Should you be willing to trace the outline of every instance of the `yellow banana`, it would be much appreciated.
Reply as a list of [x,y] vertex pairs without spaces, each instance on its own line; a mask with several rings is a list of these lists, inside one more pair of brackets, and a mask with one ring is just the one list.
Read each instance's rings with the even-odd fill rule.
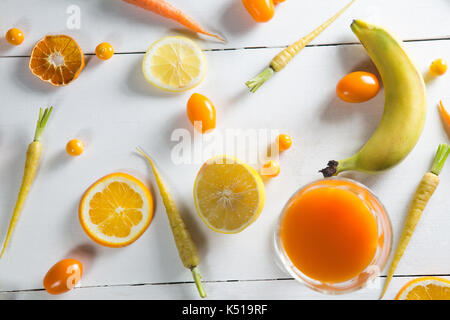
[[329,161],[327,168],[320,170],[326,178],[348,170],[355,170],[369,173],[373,173],[393,167],[405,158],[415,146],[422,132],[426,116],[426,91],[422,76],[408,56],[399,41],[383,28],[369,24],[360,20],[354,20],[350,27],[362,43],[380,73],[385,91],[385,104],[383,116],[375,132],[363,147],[352,157],[338,161]]

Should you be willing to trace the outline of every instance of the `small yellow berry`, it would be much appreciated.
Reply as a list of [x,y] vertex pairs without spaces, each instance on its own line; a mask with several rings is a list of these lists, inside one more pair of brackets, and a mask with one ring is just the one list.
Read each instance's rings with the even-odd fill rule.
[[266,163],[263,166],[261,170],[261,174],[262,176],[271,177],[275,177],[279,175],[280,171],[280,166],[278,162],[274,160],[271,160]]
[[432,75],[440,76],[446,73],[448,66],[447,67],[447,62],[443,59],[440,58],[435,60],[431,63],[429,70]]
[[106,60],[110,59],[113,55],[114,54],[114,50],[112,46],[108,43],[104,42],[102,43],[100,43],[96,48],[95,52],[97,57],[102,60]]
[[5,36],[7,41],[12,45],[20,45],[24,40],[24,36],[23,32],[20,29],[14,28],[8,30]]
[[283,151],[284,151],[290,148],[292,144],[292,139],[289,135],[285,134],[279,134],[276,139],[276,143],[280,152]]
[[69,141],[66,146],[66,151],[69,155],[74,156],[78,156],[82,154],[84,150],[84,145],[82,141],[77,139],[73,139]]

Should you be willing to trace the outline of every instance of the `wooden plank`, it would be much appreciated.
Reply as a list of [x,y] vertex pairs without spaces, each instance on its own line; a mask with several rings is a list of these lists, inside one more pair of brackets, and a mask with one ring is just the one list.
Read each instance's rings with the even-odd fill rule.
[[[208,295],[208,299],[241,300],[282,300],[301,299],[316,300],[320,299],[335,300],[339,299],[360,300],[378,299],[384,279],[380,278],[359,291],[342,295],[327,295],[316,292],[293,280],[238,281],[234,282],[214,282],[205,284]],[[46,291],[0,292],[0,300],[25,299],[44,299],[49,300],[70,299],[76,300],[80,299],[91,300],[101,299],[112,300],[180,299],[201,299],[195,295],[195,288],[192,283],[186,284],[169,284],[151,285],[145,284],[134,286],[112,286],[88,288],[76,288],[67,294],[56,296],[51,296]],[[393,299],[402,286],[416,277],[402,277],[393,279],[384,299]],[[450,277],[443,277],[449,279]]]
[[[152,154],[167,177],[200,250],[202,260],[201,269],[206,281],[286,278],[286,274],[275,265],[272,249],[272,236],[279,213],[289,196],[302,185],[321,177],[317,172],[328,160],[347,156],[357,150],[371,134],[381,117],[383,102],[382,92],[370,102],[356,105],[345,104],[336,98],[334,90],[337,81],[347,72],[359,68],[375,72],[361,45],[307,48],[284,70],[253,95],[247,92],[244,82],[266,65],[277,49],[206,52],[210,70],[205,81],[197,89],[181,94],[166,94],[155,90],[146,83],[140,71],[142,54],[118,55],[104,64],[92,58],[78,79],[67,87],[54,88],[34,78],[27,69],[27,58],[0,58],[0,85],[6,97],[0,110],[0,150],[7,150],[0,153],[0,182],[0,235],[5,233],[20,182],[26,146],[32,137],[38,107],[54,105],[55,112],[45,133],[42,165],[6,256],[0,262],[0,276],[1,290],[41,289],[42,278],[52,264],[67,256],[81,257],[85,265],[84,286],[190,281],[191,277],[179,261],[164,211],[158,195],[154,220],[146,233],[134,245],[119,249],[104,248],[91,242],[82,231],[77,219],[77,204],[84,190],[98,178],[111,172],[122,170],[129,171],[155,187],[146,163],[132,151],[138,143]],[[207,94],[217,106],[218,124],[215,134],[220,138],[228,129],[278,130],[292,134],[295,146],[281,157],[282,174],[267,184],[267,203],[259,219],[245,231],[236,235],[217,234],[209,230],[197,216],[193,209],[192,188],[197,171],[208,154],[188,164],[174,165],[170,155],[178,142],[170,140],[174,130],[183,128],[193,133],[185,115],[185,103],[193,91]],[[447,141],[435,108],[437,100],[448,97],[448,78],[444,77],[429,85],[428,94],[430,108],[424,133],[417,147],[401,165],[380,175],[347,174],[371,187],[385,204],[392,220],[395,234],[399,232],[411,196],[423,173],[427,170],[438,143]],[[442,183],[430,203],[424,216],[398,269],[398,274],[448,274],[450,262],[448,234],[449,220],[446,191],[450,186],[450,171],[448,167],[442,172]],[[424,71],[437,52],[450,52],[450,42],[440,41],[407,44],[408,49]],[[64,150],[67,140],[76,137],[83,139],[88,146],[80,158],[69,159]],[[279,294],[284,297],[298,298],[295,287]],[[177,290],[170,287],[166,297],[179,297]],[[197,297],[190,285],[184,294]],[[252,290],[245,296],[266,294]],[[261,151],[266,149],[265,141],[259,141]],[[121,288],[111,290],[111,298]],[[227,285],[218,291],[226,293]],[[100,294],[102,288],[92,290]],[[242,143],[238,148],[249,147]]]
[[[23,45],[13,48],[7,44],[3,38],[0,42],[0,56],[9,55],[28,55],[35,42],[45,35],[62,33],[72,35],[79,43],[85,52],[93,53],[96,45],[104,41],[110,41],[117,52],[128,52],[145,51],[151,43],[163,36],[173,34],[182,29],[175,23],[118,0],[83,1],[79,0],[17,0],[0,2],[0,32],[2,33],[14,26],[21,28],[25,32],[26,40]],[[263,24],[256,24],[245,10],[240,0],[187,1],[181,0],[170,0],[170,2],[191,15],[209,30],[222,33],[229,39],[226,45],[215,42],[201,41],[202,48],[232,48],[268,46],[284,46],[294,41],[312,30],[346,4],[348,0],[316,0],[289,1],[279,5],[276,10],[276,15],[270,22]],[[449,37],[450,22],[447,18],[449,3],[445,0],[413,0],[359,0],[347,12],[317,39],[312,43],[319,44],[349,42],[357,41],[348,26],[353,18],[365,19],[381,24],[393,30],[400,38],[407,39],[434,38]],[[79,29],[72,29],[76,24],[77,11],[80,17]]]

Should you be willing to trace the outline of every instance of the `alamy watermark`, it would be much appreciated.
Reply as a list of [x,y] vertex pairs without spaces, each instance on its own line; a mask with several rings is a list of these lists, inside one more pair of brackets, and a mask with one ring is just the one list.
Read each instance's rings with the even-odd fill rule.
[[75,30],[73,29],[79,30],[81,27],[81,10],[79,6],[77,5],[71,5],[67,7],[66,12],[68,15],[66,22],[66,27],[70,30]]
[[[172,133],[170,139],[176,143],[171,151],[171,160],[175,165],[186,164],[201,164],[209,159],[219,155],[228,155],[233,156],[246,163],[252,165],[260,165],[266,163],[269,159],[274,160],[278,160],[279,156],[279,150],[275,140],[281,131],[274,129],[226,129],[222,131],[216,130],[203,134],[201,132],[201,122],[195,122],[193,132],[184,128],[175,129]],[[261,172],[265,174],[269,174],[272,172]],[[271,168],[263,168],[267,171]]]

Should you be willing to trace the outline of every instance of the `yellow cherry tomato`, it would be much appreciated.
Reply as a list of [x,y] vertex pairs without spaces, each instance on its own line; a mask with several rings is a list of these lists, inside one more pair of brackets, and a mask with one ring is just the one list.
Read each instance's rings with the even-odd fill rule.
[[447,62],[443,59],[440,58],[433,61],[430,66],[429,70],[432,75],[440,76],[446,73],[448,66],[447,67]]
[[261,175],[268,177],[275,177],[279,175],[280,171],[280,166],[278,162],[274,160],[269,160],[268,162],[264,164],[261,170]]
[[338,97],[344,101],[354,103],[358,103],[367,101],[371,99],[376,96],[379,91],[380,87],[379,81],[376,76],[371,73],[362,71],[357,71],[346,75],[341,79],[337,85],[336,90]]
[[12,45],[20,45],[24,40],[24,36],[23,32],[20,29],[14,28],[8,30],[5,36],[7,41]]
[[215,128],[216,124],[216,114],[215,107],[209,99],[203,95],[198,93],[194,93],[190,98],[187,103],[187,115],[194,128],[200,132],[204,133],[211,130]]
[[82,154],[84,150],[84,145],[82,141],[77,139],[72,139],[67,143],[66,148],[67,153],[72,156],[78,156]]
[[280,152],[283,151],[284,151],[290,148],[292,144],[292,139],[289,135],[285,134],[279,134],[276,139],[276,143]]
[[78,283],[81,278],[83,270],[82,263],[75,259],[64,259],[52,266],[45,276],[43,282],[44,287],[48,293],[55,295],[64,293],[72,289]]
[[114,50],[110,43],[102,42],[104,43],[101,43],[96,47],[95,52],[97,57],[102,60],[107,60],[109,59],[113,56],[114,52]]
[[274,0],[242,0],[243,5],[256,22],[266,22],[272,19],[274,15]]

